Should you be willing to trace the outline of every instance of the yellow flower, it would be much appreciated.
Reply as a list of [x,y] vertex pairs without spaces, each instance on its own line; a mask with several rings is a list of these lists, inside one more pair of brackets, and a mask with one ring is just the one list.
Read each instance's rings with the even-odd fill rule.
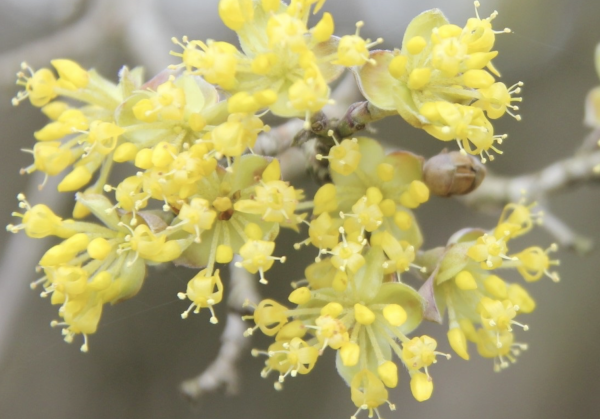
[[[20,206],[27,209],[21,226],[13,226],[9,229],[14,232],[24,229],[29,236],[37,238],[53,235],[66,239],[47,250],[39,262],[44,274],[41,278],[31,284],[32,289],[43,284],[42,297],[50,296],[52,304],[60,305],[58,312],[63,321],[52,321],[52,327],[62,326],[65,340],[70,343],[77,334],[83,335],[84,343],[80,350],[88,351],[88,335],[95,333],[101,316],[103,304],[114,303],[133,297],[140,289],[146,274],[146,263],[156,261],[158,257],[150,251],[156,243],[141,243],[141,232],[135,237],[128,236],[129,230],[123,226],[128,217],[119,218],[113,211],[106,212],[112,206],[104,196],[93,194],[77,194],[78,202],[96,215],[103,222],[104,226],[91,223],[71,220],[63,220],[52,213],[50,209],[40,204],[31,208],[22,196]],[[138,226],[139,232],[143,231],[151,237],[146,224]],[[177,246],[186,246],[180,240]],[[136,251],[127,251],[135,247]],[[134,247],[131,242],[137,241]],[[163,245],[159,250],[165,250]]]
[[356,218],[364,230],[373,233],[387,231],[399,240],[405,240],[416,248],[420,247],[423,239],[410,209],[416,208],[429,199],[429,190],[422,180],[422,159],[408,152],[397,152],[385,155],[382,147],[375,141],[365,137],[359,137],[356,143],[361,157],[355,170],[348,175],[334,171],[331,174],[333,185],[324,185],[315,196],[315,216],[325,211],[330,212],[337,211],[343,213],[344,217]]
[[[518,315],[532,312],[536,306],[535,302],[522,285],[507,283],[495,268],[512,268],[518,270],[526,281],[536,280],[545,274],[556,280],[559,275],[548,271],[550,266],[559,262],[549,260],[547,253],[556,248],[552,245],[546,252],[538,247],[530,247],[515,255],[507,256],[509,241],[529,231],[533,224],[540,221],[541,214],[532,212],[533,205],[526,206],[522,203],[512,204],[506,206],[495,228],[488,233],[481,230],[467,229],[455,235],[446,249],[442,252],[431,279],[423,288],[433,287],[435,310],[439,312],[437,318],[431,311],[426,314],[430,319],[439,321],[447,309],[449,321],[448,340],[454,351],[464,359],[469,360],[467,340],[476,343],[480,354],[485,357],[494,358],[494,369],[499,370],[508,366],[507,359],[514,363],[515,357],[525,345],[514,342],[513,325],[528,331],[528,326],[516,321]],[[431,250],[432,256],[440,250]]]
[[223,286],[218,269],[211,275],[206,269],[201,271],[188,282],[186,293],[178,293],[178,298],[183,299],[187,298],[192,302],[188,309],[181,315],[184,319],[188,317],[190,311],[194,310],[194,313],[199,313],[201,308],[209,308],[211,315],[210,322],[214,324],[218,322],[214,312],[213,306],[221,302],[223,295]]
[[[270,88],[276,100],[265,104],[274,114],[284,117],[303,116],[308,121],[310,116],[323,108],[330,100],[329,84],[341,74],[343,67],[362,65],[369,60],[368,48],[382,41],[371,42],[360,37],[357,30],[356,34],[340,38],[333,37],[334,23],[330,14],[326,13],[314,27],[309,29],[307,25],[310,10],[318,11],[324,2],[292,0],[288,6],[279,2],[240,0],[220,0],[219,13],[224,23],[239,36],[241,52],[228,43],[209,41],[189,41],[186,37],[181,44],[176,38],[172,41],[183,48],[183,53],[171,53],[182,58],[182,63],[173,68],[185,67],[189,73],[202,75],[208,82],[213,83],[232,93],[242,93],[253,94]],[[363,26],[361,21],[356,28]]]
[[486,19],[470,18],[464,28],[449,23],[439,10],[435,9],[423,13],[412,20],[405,32],[401,50],[372,52],[370,56],[373,65],[365,65],[357,70],[361,91],[372,104],[384,110],[395,110],[411,125],[422,128],[435,137],[444,141],[456,139],[464,152],[481,156],[484,162],[490,150],[498,152],[493,143],[500,143],[505,136],[494,136],[493,128],[487,118],[496,119],[507,113],[520,120],[518,115],[511,113],[519,109],[512,102],[520,102],[522,98],[512,97],[520,92],[521,82],[509,88],[502,83],[496,83],[493,75],[500,76],[490,61],[498,54],[492,50],[496,32],[492,30],[491,21],[496,17],[496,12]]
[[[336,266],[329,258],[307,268],[308,286],[297,289],[290,294],[290,301],[300,302],[297,308],[288,309],[270,300],[265,300],[256,308],[253,316],[247,317],[255,320],[256,327],[248,331],[260,328],[269,336],[279,333],[301,333],[304,342],[318,352],[329,347],[337,351],[339,373],[351,387],[351,398],[358,408],[372,410],[376,409],[388,399],[386,387],[394,388],[398,381],[398,367],[392,358],[394,352],[402,362],[407,362],[400,345],[396,340],[406,343],[410,341],[406,334],[415,329],[422,319],[422,301],[418,294],[409,286],[396,282],[390,282],[383,269],[384,256],[381,247],[372,247],[364,258],[364,264],[355,273],[348,269],[346,275],[347,287],[337,289],[334,283],[319,282],[320,275],[329,275],[326,266]],[[269,355],[264,376],[282,362],[280,351],[271,346],[268,352],[256,351],[252,353]],[[288,331],[283,329],[289,320],[295,325]],[[293,322],[300,322],[301,328]]]

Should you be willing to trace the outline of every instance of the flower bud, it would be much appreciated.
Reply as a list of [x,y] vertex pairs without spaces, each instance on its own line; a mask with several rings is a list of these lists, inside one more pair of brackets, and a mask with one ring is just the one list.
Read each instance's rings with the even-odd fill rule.
[[443,152],[429,159],[424,165],[424,180],[429,189],[432,194],[444,197],[449,197],[453,195],[463,195],[471,192],[479,186],[485,177],[486,171],[485,167],[475,158],[469,155],[464,155],[457,151],[447,152],[445,149]]
[[359,345],[353,342],[346,342],[341,346],[340,351],[340,357],[342,361],[343,365],[348,367],[355,366],[358,362],[360,354],[360,349]]
[[425,373],[417,372],[412,376],[410,384],[411,390],[413,395],[416,400],[420,402],[428,400],[430,398],[433,391],[433,383],[431,379]]

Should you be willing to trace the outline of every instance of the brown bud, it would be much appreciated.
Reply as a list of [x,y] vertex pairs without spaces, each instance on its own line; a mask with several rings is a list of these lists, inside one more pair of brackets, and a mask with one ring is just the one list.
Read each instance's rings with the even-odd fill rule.
[[472,156],[464,154],[458,151],[451,151],[443,150],[442,152],[426,161],[424,165],[424,181],[429,188],[432,194],[444,197],[449,197],[455,195],[463,195],[471,192],[479,186],[485,177],[486,170],[482,163],[476,158]]

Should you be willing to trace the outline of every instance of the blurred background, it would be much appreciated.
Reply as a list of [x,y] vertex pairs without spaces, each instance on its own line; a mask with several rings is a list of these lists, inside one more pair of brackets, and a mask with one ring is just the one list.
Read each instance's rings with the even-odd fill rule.
[[[240,394],[231,397],[217,391],[190,405],[179,393],[179,382],[200,373],[217,354],[223,322],[213,327],[204,314],[180,320],[184,305],[176,297],[193,273],[184,269],[153,270],[138,297],[105,310],[98,332],[91,337],[89,354],[81,354],[79,344],[67,345],[49,322],[56,317],[56,309],[29,289],[40,250],[11,240],[7,232],[0,237],[0,249],[4,255],[0,285],[0,417],[9,419],[126,418],[132,419],[195,418],[348,418],[354,411],[346,384],[337,376],[331,352],[325,355],[309,375],[287,380],[283,393],[273,390],[273,376],[266,380],[259,377],[264,361],[245,354],[241,362]],[[398,411],[380,410],[384,418],[514,418],[549,419],[569,417],[591,419],[600,417],[600,362],[597,349],[600,343],[600,259],[598,248],[586,257],[561,249],[561,283],[555,284],[547,279],[528,286],[539,307],[525,319],[531,330],[516,335],[530,346],[516,364],[499,374],[492,371],[492,361],[473,356],[468,363],[455,356],[449,361],[441,360],[431,371],[436,385],[432,400],[419,404],[410,395],[408,373],[401,374],[400,385],[389,394]],[[0,58],[1,224],[14,222],[9,213],[17,209],[16,193],[34,189],[41,179],[18,175],[19,168],[30,165],[31,157],[19,150],[33,146],[33,133],[46,122],[40,111],[25,103],[14,109],[9,100],[17,91],[14,74],[24,59],[37,69],[53,58],[72,58],[114,80],[121,65],[145,65],[148,77],[176,60],[169,56],[171,36],[235,41],[234,34],[223,26],[217,16],[217,0],[0,0]],[[494,61],[507,85],[520,81],[525,83],[520,123],[507,116],[496,123],[496,132],[510,134],[502,147],[505,154],[488,166],[497,174],[516,175],[536,171],[576,150],[590,130],[583,126],[585,93],[600,83],[594,69],[593,52],[600,39],[600,2],[589,0],[484,0],[479,11],[483,18],[498,9],[495,29],[510,27],[515,33],[496,37],[500,56]],[[364,36],[385,38],[384,48],[399,47],[404,29],[412,17],[429,8],[440,7],[452,22],[462,26],[474,13],[472,0],[328,0],[323,10],[333,12],[337,35],[353,33],[356,20],[365,20]],[[457,230],[466,226],[491,228],[499,215],[476,213],[454,200],[434,198],[416,212],[425,236],[425,248],[441,245]],[[554,213],[577,231],[598,241],[600,190],[587,184],[551,197],[549,204]],[[291,245],[300,238],[291,233],[282,236],[278,254],[288,254],[288,263],[271,270],[269,286],[259,288],[263,295],[283,300],[289,291],[289,278],[303,278],[303,269],[315,252],[294,252]],[[439,152],[443,145],[395,117],[378,124],[377,137],[392,147],[402,147],[429,157]],[[554,239],[539,228],[520,242],[523,248],[534,243],[544,247]],[[425,324],[420,331],[438,338],[440,351],[449,351],[444,328]],[[43,193],[59,213],[69,214],[63,200],[52,198],[52,184]],[[251,346],[265,348],[269,340],[256,335]],[[309,193],[316,188],[308,181],[304,182]]]

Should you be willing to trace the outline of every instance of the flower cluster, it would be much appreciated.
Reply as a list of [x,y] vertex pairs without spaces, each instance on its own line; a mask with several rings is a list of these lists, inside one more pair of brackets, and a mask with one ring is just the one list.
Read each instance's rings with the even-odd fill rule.
[[550,271],[553,265],[558,265],[558,261],[550,258],[549,253],[557,250],[555,243],[545,250],[537,246],[529,247],[515,254],[510,254],[508,248],[509,241],[528,232],[535,223],[541,223],[542,212],[530,212],[535,204],[527,205],[522,202],[506,206],[496,227],[490,231],[471,229],[462,230],[453,236],[445,249],[434,249],[429,251],[438,260],[430,277],[421,290],[423,296],[430,296],[430,303],[425,317],[438,322],[447,310],[449,330],[447,336],[452,349],[463,359],[469,360],[467,341],[475,343],[480,356],[494,359],[494,371],[506,368],[527,345],[514,341],[513,325],[528,331],[529,327],[514,320],[517,315],[531,313],[537,305],[524,287],[517,283],[507,283],[497,269],[516,269],[527,283],[536,281],[545,276],[558,283],[558,273]]
[[[52,67],[35,71],[24,63],[16,81],[24,88],[12,101],[16,105],[27,99],[51,120],[35,134],[34,161],[22,173],[43,172],[48,178],[70,170],[58,185],[58,192],[77,192],[71,220],[61,218],[43,204],[31,205],[19,194],[21,223],[6,227],[36,239],[53,236],[63,240],[46,251],[37,265],[42,276],[31,285],[58,307],[59,318],[50,325],[62,327],[66,342],[83,335],[82,351],[88,351],[88,336],[97,331],[104,306],[133,297],[141,288],[149,266],[170,263],[198,270],[177,297],[188,302],[182,318],[206,309],[211,323],[218,323],[214,307],[227,297],[219,265],[225,264],[249,271],[264,285],[275,262],[285,262],[286,256],[276,256],[275,243],[281,227],[308,234],[294,247],[314,246],[315,259],[289,295],[289,308],[269,298],[245,304],[254,310],[244,318],[255,322],[244,334],[249,336],[259,329],[276,340],[265,350],[254,349],[252,354],[267,356],[262,376],[278,372],[277,390],[287,377],[310,373],[324,350],[336,350],[337,370],[350,387],[350,396],[358,411],[367,410],[370,417],[389,401],[388,389],[397,387],[400,369],[409,371],[411,392],[417,401],[429,400],[434,389],[430,368],[438,356],[451,357],[437,350],[437,340],[427,335],[409,337],[424,319],[440,322],[448,311],[450,347],[462,358],[469,359],[467,341],[474,342],[481,356],[494,358],[496,370],[504,368],[525,345],[514,342],[513,325],[528,329],[515,316],[533,311],[536,304],[522,285],[507,283],[495,270],[514,267],[529,283],[545,275],[557,281],[549,249],[531,247],[512,255],[507,248],[511,240],[528,232],[542,217],[523,202],[507,205],[494,230],[463,229],[453,236],[446,247],[424,250],[421,229],[413,212],[428,201],[431,194],[442,196],[471,193],[483,180],[486,170],[472,154],[487,160],[505,136],[495,134],[490,121],[517,110],[521,82],[511,88],[496,80],[493,17],[469,19],[463,28],[449,23],[438,9],[425,12],[410,22],[399,50],[369,51],[383,40],[371,41],[360,36],[361,21],[353,35],[335,37],[333,16],[325,12],[314,26],[308,27],[309,15],[320,11],[326,0],[219,0],[218,12],[225,25],[237,33],[241,48],[221,41],[172,40],[184,50],[171,53],[181,60],[145,83],[141,69],[122,68],[116,84],[68,59],[52,60]],[[299,134],[311,164],[327,169],[329,183],[322,184],[311,201],[304,201],[304,192],[283,179],[279,159],[254,154],[259,137],[271,129],[261,119],[268,111],[281,118],[304,118],[304,129]],[[353,112],[396,113],[442,141],[457,140],[462,152],[445,152],[428,160],[407,151],[386,152],[376,139],[349,135],[365,125]],[[321,115],[324,127],[318,130],[308,122],[331,101],[330,83],[349,68],[368,101],[351,107],[340,121]],[[405,280],[409,272],[424,280],[419,291]],[[112,169],[119,163],[133,170],[119,180]],[[91,214],[100,222],[82,221]]]
[[[255,144],[259,132],[269,130],[255,113],[270,104],[268,95],[259,96],[250,106],[240,95],[220,97],[217,89],[199,76],[166,72],[143,84],[141,70],[122,69],[119,84],[114,84],[68,60],[54,60],[52,64],[59,74],[58,78],[48,69],[34,71],[24,65],[29,74],[19,73],[19,83],[26,87],[14,100],[15,104],[27,98],[53,121],[34,134],[38,142],[32,151],[34,163],[22,172],[42,171],[50,177],[72,168],[57,187],[60,192],[80,191],[72,215],[77,220],[92,213],[108,227],[100,227],[91,223],[60,219],[44,206],[30,206],[23,198],[21,206],[27,210],[20,226],[8,226],[14,232],[23,229],[34,239],[55,234],[70,241],[73,234],[78,238],[52,249],[53,254],[71,249],[58,258],[43,257],[39,264],[47,275],[38,282],[45,284],[44,296],[53,292],[53,303],[62,304],[59,313],[65,320],[68,342],[76,332],[86,336],[95,332],[103,303],[124,299],[137,293],[145,274],[145,265],[170,262],[204,269],[191,280],[181,297],[192,301],[190,309],[210,308],[221,300],[222,284],[214,263],[229,263],[235,254],[242,256],[241,266],[253,273],[260,272],[261,282],[266,282],[264,274],[278,257],[273,256],[275,239],[281,226],[295,229],[302,219],[295,211],[304,193],[282,180],[278,161],[255,155],[242,155]],[[102,284],[115,290],[121,289],[122,275],[138,285],[125,287],[136,292],[115,291],[108,297],[85,291],[85,282],[92,283],[101,274]],[[139,170],[114,187],[106,183],[115,163],[131,163]],[[75,295],[66,293],[56,272],[67,275],[82,284]],[[93,308],[93,315],[86,315],[87,327],[73,325],[74,315],[66,307],[77,307],[79,317]],[[57,226],[45,234],[31,233],[46,222]],[[101,258],[88,248],[88,242],[102,247]],[[57,98],[81,101],[79,109]],[[114,192],[114,205],[103,193]],[[135,255],[125,261],[125,254]],[[213,311],[211,322],[217,321]],[[79,276],[70,271],[76,268]],[[155,209],[161,203],[162,211]]]
[[521,82],[509,87],[493,78],[501,76],[491,62],[499,53],[493,50],[496,33],[510,32],[509,28],[499,32],[492,29],[492,20],[497,16],[496,12],[486,19],[481,19],[477,11],[480,2],[475,2],[477,17],[469,19],[463,28],[449,23],[440,10],[430,10],[416,17],[407,27],[400,50],[388,51],[372,51],[371,58],[376,64],[361,67],[357,72],[362,92],[370,102],[382,109],[395,111],[413,126],[422,128],[437,139],[444,141],[456,140],[462,152],[481,156],[482,162],[494,159],[489,150],[501,154],[494,144],[501,144],[506,135],[495,135],[490,119],[496,119],[507,113],[520,120],[520,116],[511,112],[519,110],[512,102],[520,102],[522,98],[513,96],[520,93]]
[[192,74],[202,75],[207,81],[241,97],[241,107],[251,106],[262,97],[269,97],[269,109],[276,115],[284,117],[302,116],[307,120],[331,101],[329,83],[335,80],[346,67],[359,66],[371,61],[368,49],[383,40],[373,42],[360,37],[359,30],[363,23],[357,23],[357,33],[339,38],[333,36],[334,24],[332,15],[325,12],[317,24],[309,29],[307,25],[311,9],[316,13],[322,8],[324,1],[308,0],[292,0],[288,6],[280,1],[222,0],[219,4],[219,14],[226,26],[236,32],[239,38],[241,51],[227,42],[189,40],[185,36],[182,41],[172,40],[183,48],[183,53],[171,53],[182,58],[182,63],[172,68],[185,68]]
[[259,329],[268,336],[275,336],[275,342],[265,351],[254,350],[254,355],[263,354],[268,356],[263,376],[272,371],[279,372],[277,389],[288,375],[305,374],[311,371],[321,353],[328,347],[337,351],[338,371],[350,386],[352,400],[359,410],[378,411],[379,406],[389,402],[387,388],[395,388],[398,382],[398,361],[410,371],[412,395],[421,402],[431,396],[433,384],[427,368],[436,361],[436,340],[426,335],[410,339],[406,336],[421,322],[425,302],[413,288],[401,282],[401,275],[411,268],[424,270],[413,262],[422,243],[422,237],[411,210],[428,200],[429,192],[422,180],[422,159],[408,152],[396,152],[386,156],[378,142],[363,137],[344,140],[332,148],[328,156],[331,163],[333,183],[324,185],[315,195],[313,217],[309,224],[309,238],[296,246],[311,244],[319,249],[316,261],[305,270],[306,277],[289,296],[289,301],[298,307],[290,309],[270,299],[264,300],[254,307],[254,314],[246,318],[254,320],[255,325],[247,334]]

